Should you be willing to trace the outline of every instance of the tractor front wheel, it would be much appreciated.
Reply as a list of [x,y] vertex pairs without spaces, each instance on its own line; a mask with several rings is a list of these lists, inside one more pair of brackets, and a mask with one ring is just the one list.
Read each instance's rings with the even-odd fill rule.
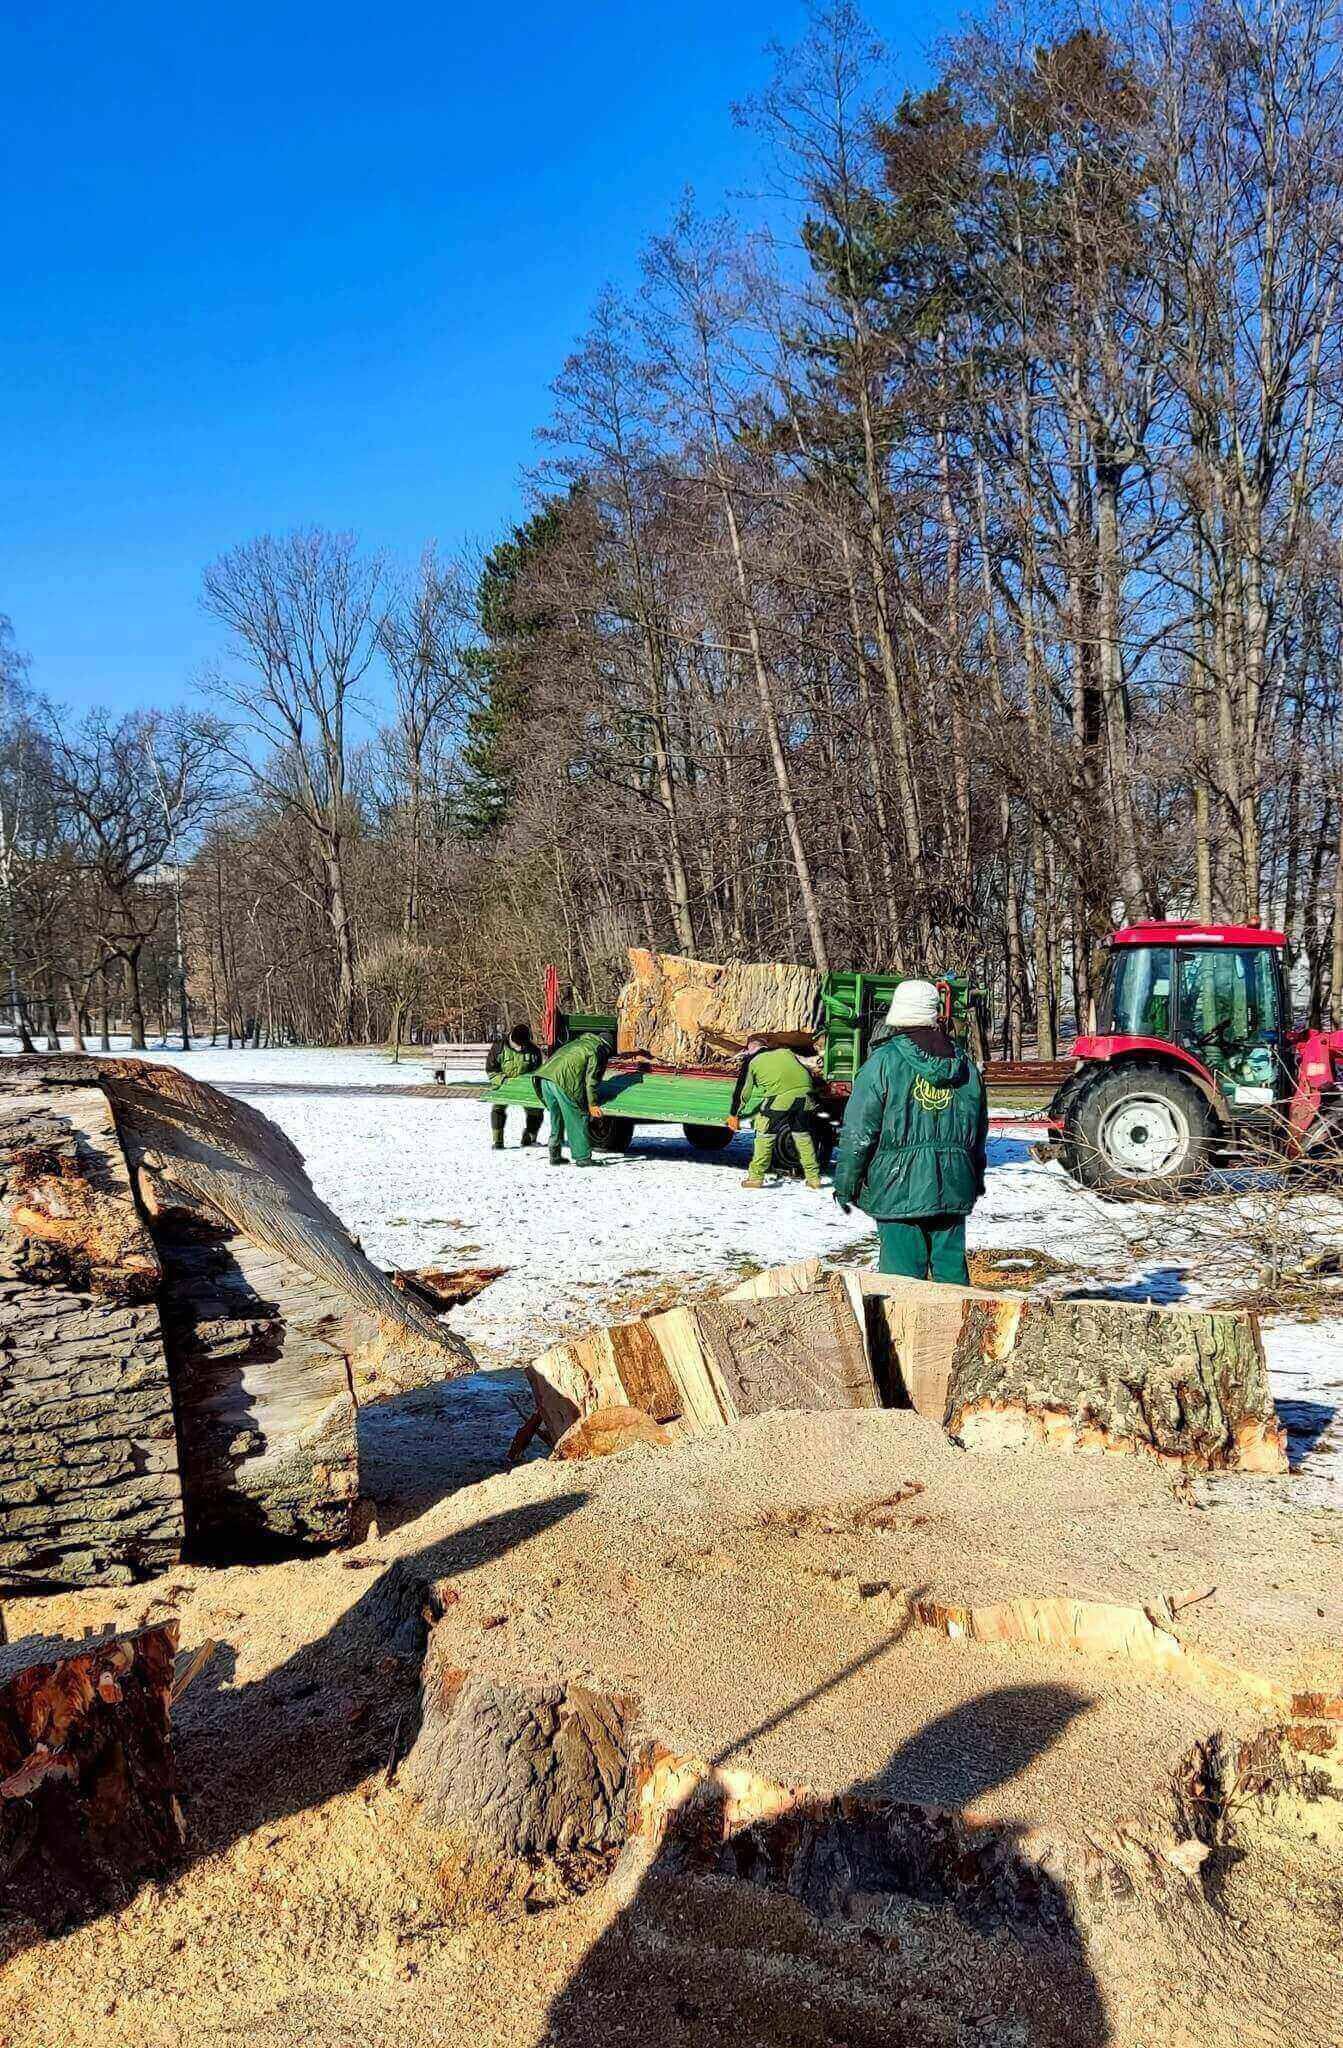
[[1070,1168],[1084,1184],[1108,1194],[1161,1199],[1189,1189],[1204,1177],[1212,1160],[1215,1134],[1213,1114],[1203,1093],[1182,1075],[1155,1066],[1132,1066],[1111,1071],[1089,1084],[1072,1104],[1065,1136]]

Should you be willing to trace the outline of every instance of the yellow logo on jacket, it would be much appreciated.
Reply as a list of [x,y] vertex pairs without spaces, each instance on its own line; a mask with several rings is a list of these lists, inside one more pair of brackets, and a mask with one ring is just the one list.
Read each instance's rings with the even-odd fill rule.
[[925,1111],[935,1114],[945,1111],[952,1101],[952,1091],[950,1087],[938,1086],[930,1082],[923,1076],[915,1076],[912,1091],[915,1100]]

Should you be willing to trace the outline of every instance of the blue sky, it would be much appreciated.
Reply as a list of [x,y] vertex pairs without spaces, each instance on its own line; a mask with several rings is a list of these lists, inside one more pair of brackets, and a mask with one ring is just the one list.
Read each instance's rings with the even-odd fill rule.
[[[631,281],[644,238],[663,226],[686,183],[709,208],[753,184],[754,144],[732,123],[731,104],[764,81],[766,42],[795,40],[805,22],[802,4],[685,0],[674,9],[603,0],[584,8],[358,5],[346,0],[75,6],[9,4],[0,37],[6,92],[0,160],[6,194],[5,311],[0,327],[0,612],[9,612],[38,688],[74,708],[179,700],[217,642],[196,604],[201,566],[235,541],[312,522],[351,529],[410,558],[426,538],[494,537],[514,514],[552,378],[603,283]],[[909,75],[952,9],[881,0],[868,11]]]

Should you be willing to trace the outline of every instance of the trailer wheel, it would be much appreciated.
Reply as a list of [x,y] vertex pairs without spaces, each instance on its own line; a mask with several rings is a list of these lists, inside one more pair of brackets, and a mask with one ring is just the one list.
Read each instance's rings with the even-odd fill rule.
[[594,1147],[604,1151],[621,1154],[628,1151],[632,1142],[635,1128],[634,1120],[630,1117],[601,1115],[590,1118],[590,1136]]
[[[773,1162],[775,1169],[792,1178],[802,1178],[802,1170],[792,1132],[785,1131],[777,1138],[774,1149]],[[837,1141],[835,1128],[828,1120],[818,1117],[812,1122],[811,1130],[819,1166],[823,1173],[828,1169]]]
[[1065,1162],[1082,1183],[1109,1194],[1161,1198],[1185,1191],[1204,1177],[1212,1160],[1216,1137],[1211,1109],[1200,1090],[1181,1075],[1156,1066],[1127,1066],[1092,1081],[1070,1105]]
[[709,1152],[723,1151],[731,1142],[735,1134],[724,1125],[692,1123],[685,1123],[682,1127],[685,1138],[690,1145],[698,1150]]

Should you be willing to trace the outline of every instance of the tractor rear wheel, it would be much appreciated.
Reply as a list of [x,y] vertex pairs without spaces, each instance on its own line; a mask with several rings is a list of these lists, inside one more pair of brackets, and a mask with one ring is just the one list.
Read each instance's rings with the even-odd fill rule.
[[682,1127],[687,1142],[698,1151],[717,1152],[723,1150],[731,1143],[734,1133],[724,1125],[709,1125],[697,1123],[685,1123]]
[[1072,1101],[1065,1137],[1073,1173],[1085,1184],[1107,1194],[1162,1198],[1184,1191],[1202,1179],[1211,1163],[1215,1138],[1214,1119],[1206,1098],[1189,1079],[1158,1066],[1124,1066],[1095,1079]]

